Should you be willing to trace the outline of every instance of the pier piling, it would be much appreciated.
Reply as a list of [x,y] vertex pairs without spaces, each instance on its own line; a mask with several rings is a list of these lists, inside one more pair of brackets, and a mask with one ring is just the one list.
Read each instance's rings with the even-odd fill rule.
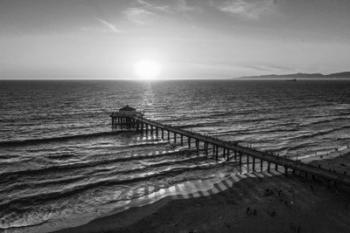
[[202,135],[198,133],[191,132],[175,127],[147,119],[143,115],[135,109],[129,106],[125,106],[118,111],[112,113],[111,115],[112,130],[125,130],[139,132],[146,135],[156,136],[158,138],[159,134],[159,130],[161,130],[161,138],[164,139],[164,132],[166,132],[168,141],[171,142],[171,133],[174,135],[173,140],[176,145],[177,141],[177,137],[179,134],[182,147],[184,143],[184,137],[187,137],[188,148],[191,148],[191,140],[194,139],[197,153],[199,154],[200,148],[200,143],[203,143],[205,156],[209,157],[209,144],[212,148],[212,157],[219,161],[219,149],[222,150],[223,159],[230,160],[230,152],[233,152],[233,159],[238,162],[240,169],[242,166],[242,157],[245,156],[248,170],[249,168],[250,159],[252,159],[252,170],[256,172],[256,159],[260,160],[260,171],[263,171],[264,167],[264,163],[267,164],[267,171],[271,173],[271,164],[275,164],[275,170],[278,171],[281,165],[284,169],[284,173],[288,175],[290,169],[294,175],[295,174],[304,175],[305,178],[312,177],[318,180],[326,180],[328,184],[347,185],[345,186],[350,187],[350,175],[331,171],[326,169],[286,158],[287,157],[278,157],[268,152],[259,151],[253,148],[241,146],[236,143],[227,142],[213,137]]

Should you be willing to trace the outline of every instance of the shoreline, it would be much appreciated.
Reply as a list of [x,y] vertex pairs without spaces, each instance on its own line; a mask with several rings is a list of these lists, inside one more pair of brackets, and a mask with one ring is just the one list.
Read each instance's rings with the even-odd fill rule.
[[[333,189],[328,189],[325,185],[293,176],[285,177],[281,175],[266,177],[255,175],[247,174],[246,178],[234,183],[232,188],[209,196],[202,196],[195,198],[174,200],[170,197],[166,197],[151,204],[140,207],[133,207],[125,211],[100,218],[81,226],[56,231],[53,233],[94,233],[99,232],[110,233],[119,232],[123,233],[140,232],[241,232],[297,232],[298,228],[302,232],[349,232],[350,228],[350,206],[350,198],[344,192]],[[333,165],[344,164],[349,172],[350,162],[350,154],[348,153],[337,158],[329,159]],[[247,208],[257,211],[257,215],[248,215]],[[331,164],[326,160],[312,162],[318,164]]]

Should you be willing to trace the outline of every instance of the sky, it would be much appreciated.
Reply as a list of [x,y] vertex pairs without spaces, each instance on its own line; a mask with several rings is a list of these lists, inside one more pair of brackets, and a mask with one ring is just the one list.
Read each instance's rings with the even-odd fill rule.
[[119,79],[135,79],[135,65],[140,61],[153,61],[161,67],[160,79],[185,78],[231,78],[249,75],[280,74],[301,72],[328,73],[350,70],[350,0],[344,0],[0,0],[0,79],[67,79],[71,78],[96,79],[114,78]]

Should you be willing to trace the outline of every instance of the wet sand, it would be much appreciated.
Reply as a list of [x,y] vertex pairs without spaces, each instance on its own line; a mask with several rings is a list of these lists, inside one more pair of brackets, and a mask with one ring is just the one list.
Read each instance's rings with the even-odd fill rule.
[[328,159],[313,161],[312,163],[316,165],[320,165],[324,168],[337,171],[337,172],[344,173],[350,175],[350,153],[348,153],[346,154],[333,159]]
[[[156,203],[142,207],[130,209],[124,212],[96,220],[80,227],[59,231],[59,233],[102,232],[114,233],[181,232],[221,232],[267,232],[316,232],[321,233],[338,232],[350,232],[350,197],[348,193],[328,188],[324,185],[290,175],[286,177],[282,175],[261,178],[257,175],[253,175],[236,183],[228,190],[206,197],[202,197],[179,200],[172,200],[166,198]],[[350,168],[350,154],[335,159],[313,162],[317,164],[327,165],[331,168],[344,167]]]

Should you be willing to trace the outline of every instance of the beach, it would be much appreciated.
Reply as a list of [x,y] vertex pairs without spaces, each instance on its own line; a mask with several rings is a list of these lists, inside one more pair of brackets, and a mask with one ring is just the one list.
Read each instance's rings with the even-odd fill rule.
[[[56,233],[87,233],[104,232],[108,233],[165,232],[181,232],[185,233],[196,232],[293,232],[317,232],[321,233],[338,232],[349,232],[350,226],[350,198],[347,192],[333,188],[317,182],[290,175],[287,177],[282,174],[275,174],[263,177],[258,174],[251,174],[234,184],[230,189],[205,197],[172,200],[171,198],[166,198],[147,206],[132,208],[124,212],[98,219],[79,227],[59,231]],[[316,164],[333,164],[334,168],[341,164],[349,169],[350,163],[350,153],[330,161],[317,161]]]

